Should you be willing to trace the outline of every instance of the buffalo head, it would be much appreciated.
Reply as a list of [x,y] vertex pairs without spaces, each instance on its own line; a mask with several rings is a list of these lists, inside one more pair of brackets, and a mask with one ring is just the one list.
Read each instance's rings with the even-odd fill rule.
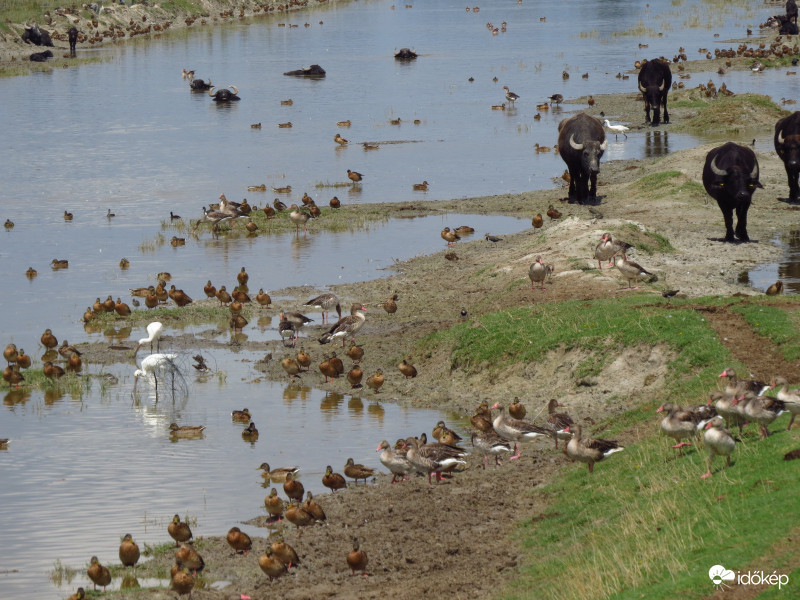
[[800,112],[796,112],[791,115],[778,121],[775,126],[774,146],[778,155],[784,163],[788,179],[790,193],[789,197],[790,201],[797,201],[800,197],[800,188],[797,181],[800,176]]
[[569,137],[569,143],[572,149],[580,152],[582,166],[585,171],[590,174],[595,174],[599,173],[599,160],[602,156],[608,145],[607,138],[601,142],[595,141],[586,141],[580,144],[574,141],[574,133]]
[[217,102],[227,102],[240,100],[238,93],[238,89],[235,85],[230,85],[229,88],[220,88],[212,87],[207,94],[212,97]]

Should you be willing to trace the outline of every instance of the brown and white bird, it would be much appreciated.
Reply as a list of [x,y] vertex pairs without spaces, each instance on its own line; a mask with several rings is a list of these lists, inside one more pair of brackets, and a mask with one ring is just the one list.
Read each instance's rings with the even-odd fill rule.
[[582,426],[578,424],[573,427],[566,428],[568,432],[573,434],[572,438],[567,444],[566,453],[571,459],[588,464],[589,473],[593,473],[594,464],[603,460],[612,454],[624,450],[616,440],[610,440],[587,438],[582,438]]
[[453,231],[449,227],[445,227],[441,232],[440,235],[447,243],[448,246],[451,246],[455,244],[455,242],[461,239],[460,236]]
[[657,281],[657,276],[651,273],[635,262],[630,260],[623,253],[617,253],[614,255],[615,265],[622,275],[628,282],[628,289],[638,289],[638,286],[634,286],[639,280],[646,279],[650,283]]
[[547,275],[547,271],[541,257],[537,256],[529,269],[528,275],[531,282],[531,289],[534,290],[537,282],[541,284],[541,290],[544,290],[544,281]]
[[731,455],[736,446],[736,442],[732,435],[724,426],[724,422],[722,416],[717,416],[710,420],[705,426],[704,443],[709,455],[707,472],[700,477],[704,479],[713,476],[711,471],[713,460],[715,455],[726,456],[726,467],[730,467]]
[[411,474],[415,469],[408,460],[406,454],[405,448],[392,448],[388,442],[384,439],[378,447],[376,451],[381,453],[379,456],[380,461],[393,475],[391,483],[396,483],[398,475],[401,481],[409,479]]
[[596,247],[594,256],[598,261],[598,266],[602,271],[602,261],[609,260],[608,266],[612,266],[613,262],[612,259],[617,252],[625,253],[632,245],[619,241],[614,241],[609,233],[605,232],[601,237],[600,243]]
[[296,225],[296,234],[300,235],[299,234],[299,226],[303,224],[304,232],[307,232],[307,221],[313,217],[309,213],[300,210],[296,204],[292,204],[290,207],[291,211],[289,215],[290,220]]
[[341,146],[346,146],[349,142],[350,141],[344,138],[337,132],[334,137],[334,141]]
[[521,453],[520,442],[524,442],[533,441],[536,437],[551,435],[548,430],[523,420],[516,419],[506,416],[505,407],[499,403],[495,403],[491,408],[494,410],[499,410],[499,415],[493,420],[493,426],[496,432],[503,438],[514,442],[514,455],[511,456],[510,460],[515,460],[521,457]]
[[501,462],[500,455],[504,453],[511,453],[511,446],[509,442],[498,434],[493,429],[488,431],[476,431],[472,433],[471,440],[472,445],[483,454],[484,458],[483,468],[486,469],[489,454],[495,456],[495,465],[500,466]]
[[353,183],[357,183],[362,181],[363,179],[363,174],[362,174],[358,172],[347,169],[347,173],[348,177]]
[[332,293],[324,293],[307,301],[303,306],[316,308],[322,310],[323,314],[323,323],[327,323],[329,313],[332,309],[337,311],[338,319],[341,319],[341,308],[339,299],[337,295]]
[[365,315],[363,311],[367,310],[365,306],[357,302],[351,305],[351,313],[349,316],[342,318],[335,324],[319,339],[319,344],[326,344],[337,338],[341,338],[343,349],[345,345],[345,341],[348,336],[355,342],[355,335],[361,329],[365,322]]
[[563,406],[555,399],[551,399],[548,404],[548,415],[545,426],[547,429],[551,430],[555,443],[555,449],[558,449],[558,441],[559,439],[568,441],[572,436],[569,432],[565,431],[570,427],[575,425],[569,414],[556,412],[556,408]]
[[411,440],[406,457],[416,470],[424,474],[428,474],[429,486],[432,485],[431,476],[435,473],[439,482],[442,478],[441,472],[455,467],[460,464],[467,465],[463,459],[467,453],[461,448],[451,445],[438,443],[432,444],[421,444],[418,439]]
[[788,386],[788,382],[786,378],[780,376],[773,379],[769,388],[773,389],[777,386],[781,386],[777,394],[777,398],[784,403],[785,407],[792,415],[787,427],[787,431],[791,429],[795,418],[800,412],[800,394],[797,389],[789,391]]
[[502,90],[505,90],[505,96],[508,102],[512,104],[520,97],[519,95],[511,91],[510,90],[508,86],[503,86]]

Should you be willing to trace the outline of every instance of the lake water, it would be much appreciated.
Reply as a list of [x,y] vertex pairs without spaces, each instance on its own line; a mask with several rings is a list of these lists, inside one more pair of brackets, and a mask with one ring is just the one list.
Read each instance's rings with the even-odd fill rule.
[[[231,282],[242,265],[251,273],[250,289],[308,285],[321,289],[334,284],[383,276],[394,261],[441,249],[440,228],[468,222],[479,230],[503,235],[528,227],[528,218],[449,215],[373,224],[359,232],[262,235],[256,238],[199,236],[178,249],[153,243],[170,211],[193,219],[221,193],[262,205],[274,195],[247,192],[248,185],[293,186],[287,204],[307,192],[322,205],[336,193],[347,204],[461,198],[549,188],[565,167],[557,155],[534,153],[533,144],[554,145],[558,122],[574,104],[533,119],[536,104],[559,92],[568,98],[636,90],[635,78],[617,79],[636,59],[674,55],[678,48],[727,46],[779,8],[728,2],[724,15],[711,2],[674,0],[658,14],[645,1],[569,0],[495,3],[467,13],[464,3],[434,0],[407,8],[384,1],[358,2],[192,30],[104,49],[81,50],[104,58],[102,62],[0,81],[4,151],[0,169],[3,216],[17,225],[0,236],[0,332],[38,357],[38,338],[46,327],[74,343],[104,338],[85,332],[79,317],[96,296],[127,297],[128,289],[154,283],[155,272],[171,271],[177,286],[200,298],[204,281]],[[0,558],[0,597],[60,598],[86,582],[84,574],[58,588],[47,579],[55,560],[83,571],[90,556],[116,563],[120,536],[129,531],[139,543],[164,543],[166,522],[175,513],[197,517],[196,535],[222,534],[236,522],[264,512],[259,463],[301,466],[304,485],[316,492],[326,463],[339,469],[347,456],[377,467],[377,442],[430,430],[442,415],[438,411],[405,409],[359,397],[333,397],[317,387],[303,390],[257,380],[251,363],[262,356],[219,352],[212,358],[228,377],[187,381],[189,396],[177,402],[132,397],[132,364],[112,366],[118,385],[95,380],[84,396],[8,393],[0,410],[0,437],[13,437],[10,449],[0,452],[2,554]],[[604,160],[658,156],[705,141],[665,129],[612,140]],[[746,71],[725,76],[731,89],[797,98],[797,80],[780,71],[755,75]],[[238,86],[242,101],[225,107],[189,90],[180,69],[194,69],[199,77]],[[249,406],[262,437],[254,446],[243,442],[229,411]],[[171,442],[165,431],[170,421],[208,426],[203,439]],[[325,80],[311,81],[285,77],[281,73],[314,63],[328,70]],[[366,175],[358,192],[334,186],[345,181],[347,168]],[[504,102],[503,84],[521,96],[513,110],[493,111],[490,106]],[[277,343],[270,326],[248,331],[269,350]],[[393,60],[394,49],[414,46],[421,56],[409,64]],[[50,271],[52,258],[70,259],[69,270]],[[507,22],[507,31],[493,36],[485,24]],[[352,143],[339,149],[332,139],[338,131]],[[424,179],[431,184],[426,194],[411,189]],[[24,278],[29,265],[40,271],[36,280]],[[364,141],[379,143],[379,151],[363,151]],[[132,261],[127,272],[117,267],[122,256]],[[64,209],[75,213],[73,222],[63,222]],[[337,128],[337,122],[350,119],[350,128]]]

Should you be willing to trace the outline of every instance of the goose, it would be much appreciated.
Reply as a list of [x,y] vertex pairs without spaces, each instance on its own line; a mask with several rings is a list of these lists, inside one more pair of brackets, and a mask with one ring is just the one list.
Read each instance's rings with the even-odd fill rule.
[[407,458],[405,453],[391,448],[387,440],[383,440],[377,448],[375,452],[380,452],[379,459],[382,464],[392,473],[393,477],[391,483],[396,483],[398,475],[402,481],[410,479],[410,474],[414,469],[410,462]]
[[672,447],[678,449],[681,454],[684,446],[692,445],[692,442],[684,442],[680,440],[696,437],[699,431],[706,424],[699,418],[698,414],[669,403],[664,403],[658,408],[657,413],[666,413],[660,424],[661,432],[665,435],[674,439],[678,443]]
[[593,473],[594,464],[603,460],[612,454],[624,450],[616,440],[610,440],[587,438],[582,438],[582,427],[579,423],[575,425],[567,428],[566,431],[573,434],[572,439],[567,443],[566,453],[569,457],[580,462],[587,463],[589,472]]
[[552,399],[547,403],[548,415],[545,427],[552,431],[552,435],[555,441],[555,449],[558,449],[558,440],[561,439],[567,441],[573,437],[566,431],[570,426],[574,426],[574,422],[568,414],[555,412],[556,408],[562,406],[556,399]]
[[743,410],[745,416],[749,419],[758,423],[760,427],[761,435],[762,440],[769,436],[768,425],[772,423],[776,418],[786,412],[784,402],[775,398],[764,396],[756,396],[751,392],[745,392],[745,394],[734,400],[733,404],[737,406],[741,401],[744,405]]
[[446,469],[455,467],[459,464],[467,465],[465,461],[460,459],[467,455],[464,450],[455,446],[451,446],[444,444],[427,444],[421,445],[419,440],[413,439],[409,447],[407,453],[408,460],[416,470],[422,473],[427,473],[429,485],[432,485],[431,474],[436,473],[438,482],[442,479],[441,472]]
[[633,246],[623,241],[614,241],[609,233],[607,232],[601,236],[601,242],[596,246],[594,256],[598,261],[598,266],[601,271],[602,269],[602,261],[609,260],[608,266],[612,266],[614,255],[618,252],[624,253]]
[[718,391],[710,392],[709,399],[706,406],[712,406],[712,402],[718,415],[723,417],[728,427],[737,425],[741,434],[742,427],[745,423],[745,419],[733,404],[733,400],[736,398],[735,395],[728,394]]
[[642,267],[637,263],[628,259],[624,253],[618,252],[614,254],[615,262],[614,264],[629,284],[628,289],[638,289],[638,286],[632,285],[641,279],[648,278],[649,284],[658,280],[657,276],[651,273]]
[[494,410],[499,410],[499,415],[493,420],[493,426],[496,432],[503,438],[514,442],[514,455],[510,456],[510,460],[514,460],[521,457],[521,448],[519,442],[533,441],[537,437],[550,434],[547,430],[525,421],[511,418],[506,416],[505,409],[503,405],[496,403],[491,408]]
[[730,467],[731,455],[736,446],[736,441],[728,430],[723,427],[724,422],[722,416],[717,416],[712,419],[705,425],[704,444],[708,452],[708,471],[700,477],[703,479],[713,476],[711,471],[713,460],[715,455],[726,456],[726,467]]
[[342,339],[342,347],[344,348],[346,339],[349,335],[354,343],[356,333],[361,329],[365,322],[365,316],[363,311],[367,310],[363,304],[356,302],[351,305],[351,313],[349,316],[342,318],[335,324],[319,339],[319,344],[326,344],[339,337]]
[[800,414],[800,392],[796,390],[789,391],[788,386],[788,382],[785,377],[780,376],[773,379],[769,388],[773,389],[777,386],[782,386],[777,393],[778,400],[784,402],[786,409],[791,412],[791,418],[787,427],[787,431],[791,429],[794,420],[797,414]]
[[505,90],[505,96],[508,102],[512,104],[514,104],[516,100],[517,100],[521,97],[519,95],[511,91],[510,90],[508,86],[503,86],[502,90]]
[[756,395],[761,395],[767,391],[769,387],[766,383],[756,380],[739,379],[734,369],[727,367],[718,377],[727,377],[728,379],[725,390],[725,394],[733,394],[740,395],[749,391]]
[[541,290],[544,291],[544,282],[547,272],[541,257],[537,256],[529,269],[528,275],[531,282],[531,290],[535,290],[535,285],[538,281],[541,285]]
[[341,308],[339,299],[337,295],[332,293],[325,293],[307,301],[303,306],[315,308],[319,309],[323,311],[323,323],[329,322],[328,316],[331,309],[336,309],[339,321],[341,318]]
[[313,217],[308,213],[300,210],[296,204],[292,204],[290,207],[291,211],[289,215],[290,220],[296,225],[296,234],[299,235],[299,226],[302,224],[304,228],[304,232],[307,233],[307,221]]
[[487,431],[476,431],[472,433],[471,440],[472,445],[484,455],[483,469],[486,469],[489,454],[495,456],[495,465],[500,466],[501,462],[500,455],[505,452],[511,452],[511,448],[510,444],[493,430]]

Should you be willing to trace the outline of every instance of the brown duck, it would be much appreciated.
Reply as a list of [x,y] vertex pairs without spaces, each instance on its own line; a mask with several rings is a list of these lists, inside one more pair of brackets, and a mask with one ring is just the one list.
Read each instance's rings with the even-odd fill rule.
[[346,352],[347,356],[356,363],[360,363],[363,358],[364,354],[364,349],[361,347],[356,345],[355,342],[351,342],[350,346]]
[[263,288],[260,288],[258,293],[256,296],[256,302],[261,306],[265,308],[269,307],[271,303],[271,298],[268,293],[264,292]]
[[203,570],[205,566],[205,563],[202,557],[196,550],[185,543],[183,543],[175,553],[176,562],[178,562],[188,569],[193,575]]
[[270,516],[271,521],[272,520],[280,521],[284,508],[284,502],[278,495],[276,488],[272,487],[270,491],[270,495],[266,496],[264,501],[266,509]]
[[283,489],[288,498],[301,502],[305,491],[303,484],[295,480],[293,473],[286,473],[286,479],[283,485]]
[[178,564],[177,567],[171,575],[170,588],[178,593],[178,597],[185,595],[191,596],[195,581],[187,569]]
[[409,379],[417,377],[417,369],[412,365],[407,362],[404,358],[398,366],[398,370],[399,369],[402,375]]
[[285,512],[285,518],[297,527],[299,536],[301,533],[300,528],[313,524],[314,521],[314,517],[300,506],[294,499],[289,505]]
[[344,468],[344,473],[347,477],[354,478],[356,485],[359,479],[363,479],[366,485],[367,478],[375,476],[375,469],[367,467],[362,464],[355,464],[353,458],[348,458]]
[[179,515],[176,514],[168,526],[168,533],[176,542],[176,548],[181,543],[189,541],[193,536],[189,525],[185,522],[181,522]]
[[119,558],[124,567],[135,567],[140,557],[140,551],[138,545],[133,540],[131,534],[127,533],[124,537],[119,548]]
[[351,386],[351,389],[357,389],[362,387],[361,382],[363,375],[363,371],[360,366],[356,364],[349,370],[346,377],[348,382]]
[[356,575],[356,571],[361,571],[364,577],[368,576],[366,569],[368,562],[368,558],[366,552],[361,549],[357,538],[353,538],[353,549],[347,554],[347,563],[352,572],[352,575]]
[[272,554],[276,557],[289,569],[294,565],[300,564],[299,558],[294,548],[285,542],[283,536],[279,534],[277,538],[272,542],[271,546]]
[[326,516],[324,511],[322,508],[313,498],[312,492],[308,491],[306,494],[306,500],[302,503],[301,507],[307,512],[319,523],[326,521]]
[[334,473],[331,466],[327,465],[325,473],[322,478],[322,484],[333,492],[340,489],[346,488],[346,482],[342,474]]
[[389,314],[394,314],[397,310],[397,304],[396,302],[399,298],[398,294],[394,293],[383,303],[383,307],[385,311]]
[[97,556],[91,556],[90,565],[87,571],[87,575],[94,585],[94,589],[96,590],[98,585],[102,586],[104,592],[107,585],[111,584],[111,574],[108,568],[100,564]]
[[275,579],[279,578],[287,572],[287,567],[280,559],[275,556],[271,547],[266,549],[265,553],[260,556],[258,560],[259,567],[269,578],[270,583]]
[[375,374],[368,377],[367,382],[367,386],[371,389],[376,393],[378,393],[385,380],[384,376],[381,369],[378,369]]
[[508,411],[511,417],[515,419],[524,419],[526,415],[526,410],[525,406],[521,403],[518,397],[515,397],[512,403],[508,406]]
[[241,554],[246,555],[252,548],[252,541],[249,535],[243,532],[237,527],[232,527],[228,532],[226,538],[228,543],[233,549],[235,554]]

